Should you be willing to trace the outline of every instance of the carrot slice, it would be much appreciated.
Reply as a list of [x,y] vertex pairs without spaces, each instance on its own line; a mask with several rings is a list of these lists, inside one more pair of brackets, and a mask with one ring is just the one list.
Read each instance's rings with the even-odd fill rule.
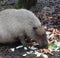
[[45,49],[40,49],[43,53],[53,55],[53,53],[47,49],[43,48]]

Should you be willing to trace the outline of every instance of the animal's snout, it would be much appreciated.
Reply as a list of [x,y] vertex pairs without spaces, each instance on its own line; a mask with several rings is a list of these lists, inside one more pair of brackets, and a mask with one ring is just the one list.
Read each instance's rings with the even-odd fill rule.
[[42,37],[43,43],[43,45],[46,49],[48,47],[48,43],[47,39],[46,34],[41,35],[44,37]]
[[45,48],[48,48],[48,41],[46,39],[43,44],[44,49]]
[[47,48],[48,46],[48,42],[46,36],[46,34],[44,34],[40,36],[39,43],[40,48]]

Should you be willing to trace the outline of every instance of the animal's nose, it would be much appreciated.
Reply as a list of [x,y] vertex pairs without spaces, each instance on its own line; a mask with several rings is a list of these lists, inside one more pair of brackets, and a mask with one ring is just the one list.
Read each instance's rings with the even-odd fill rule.
[[48,42],[46,41],[45,43],[43,40],[43,42],[39,44],[39,48],[48,48]]
[[48,46],[48,42],[46,36],[46,34],[44,34],[39,37],[41,37],[40,41],[41,39],[41,44],[40,44],[42,48],[47,48]]
[[43,44],[44,49],[45,48],[48,48],[48,42],[46,40]]

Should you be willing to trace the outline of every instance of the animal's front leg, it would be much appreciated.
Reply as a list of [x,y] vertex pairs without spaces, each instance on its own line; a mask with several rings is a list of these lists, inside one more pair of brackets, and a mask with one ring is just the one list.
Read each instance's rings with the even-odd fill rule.
[[28,50],[28,45],[26,39],[27,38],[24,34],[20,34],[19,39],[20,41],[23,45],[23,47],[27,47]]

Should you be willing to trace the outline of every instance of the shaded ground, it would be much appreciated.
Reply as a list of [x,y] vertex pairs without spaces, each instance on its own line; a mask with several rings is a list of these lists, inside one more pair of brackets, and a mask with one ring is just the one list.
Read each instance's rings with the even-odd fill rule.
[[[13,52],[9,49],[14,46],[9,47],[11,46],[0,46],[0,58],[36,58],[36,55],[31,55],[33,54],[29,55],[28,55],[25,57],[21,56],[25,53],[26,53],[26,49],[25,51],[23,47],[19,49],[17,49]],[[60,58],[60,52],[54,52],[54,55],[53,56],[49,55],[49,58]],[[43,57],[38,57],[41,58]]]
[[[26,53],[26,49],[25,51],[23,47],[19,49],[16,49],[14,52],[9,49],[15,47],[16,47],[15,42],[14,44],[9,46],[10,45],[1,45],[0,48],[0,58],[37,58],[35,56],[37,55],[34,55],[30,54],[32,55],[28,55],[25,57],[21,56]],[[21,45],[21,44],[20,43],[20,45]],[[14,47],[14,45],[15,45],[15,46]]]

